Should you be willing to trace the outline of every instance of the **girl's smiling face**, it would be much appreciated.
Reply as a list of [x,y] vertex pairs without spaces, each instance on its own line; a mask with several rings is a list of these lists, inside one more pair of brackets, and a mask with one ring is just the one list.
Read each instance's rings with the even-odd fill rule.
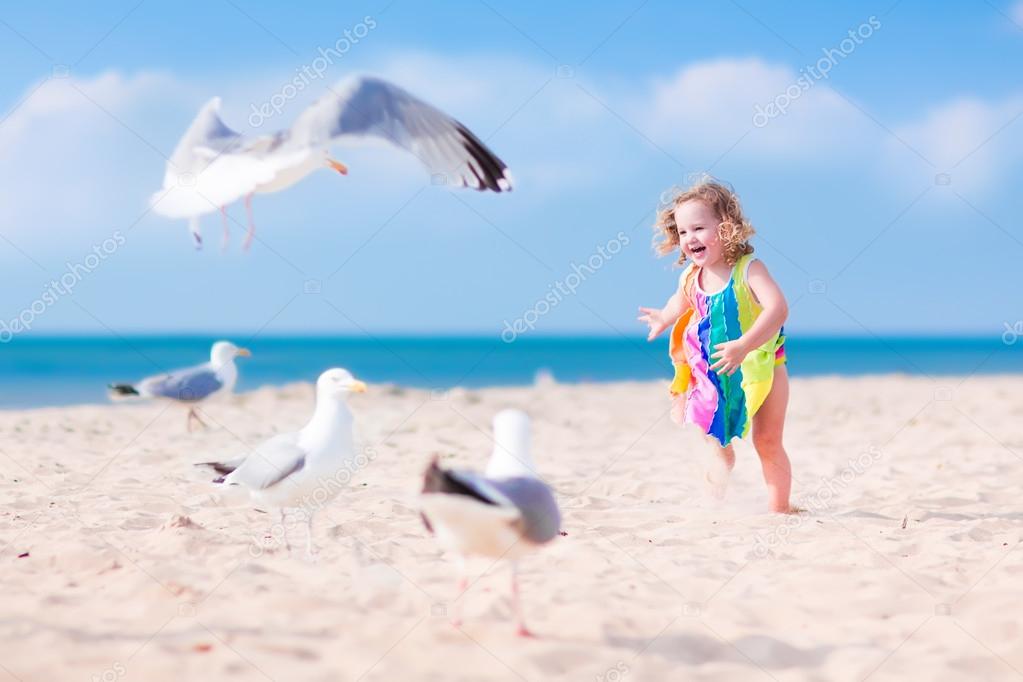
[[698,266],[705,266],[714,264],[723,257],[724,249],[719,236],[719,225],[721,221],[712,207],[702,200],[691,200],[683,203],[675,209],[674,214],[680,244],[683,254]]

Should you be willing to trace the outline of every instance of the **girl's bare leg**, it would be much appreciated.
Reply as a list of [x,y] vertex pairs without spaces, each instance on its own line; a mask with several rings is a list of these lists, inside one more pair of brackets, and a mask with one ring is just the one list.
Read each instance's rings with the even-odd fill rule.
[[723,448],[715,441],[713,441],[713,450],[708,462],[705,477],[709,487],[710,494],[716,499],[724,499],[731,473],[735,465],[735,454],[731,445]]
[[791,487],[791,464],[782,443],[783,431],[789,393],[789,383],[786,366],[782,365],[775,368],[772,389],[753,419],[753,443],[761,461],[764,478],[767,485],[769,508],[771,512],[788,513],[792,510],[789,500]]
[[[717,500],[724,499],[731,473],[735,465],[735,454],[731,445],[722,448],[717,440],[708,436],[706,440],[710,449],[707,458],[704,476],[707,486],[708,493]],[[680,425],[684,424],[685,409],[687,400],[685,394],[673,395],[670,415],[673,421]]]

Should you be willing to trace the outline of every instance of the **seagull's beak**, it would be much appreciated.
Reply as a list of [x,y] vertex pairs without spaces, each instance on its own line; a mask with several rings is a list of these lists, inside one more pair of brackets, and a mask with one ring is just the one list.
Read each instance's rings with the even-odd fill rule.
[[342,163],[336,160],[331,158],[327,158],[327,165],[342,175],[348,175],[348,168]]
[[367,385],[363,381],[355,380],[349,385],[349,391],[356,393],[365,393],[367,390]]
[[236,353],[237,356],[242,357],[251,357],[252,354],[251,351],[245,348],[239,348]]

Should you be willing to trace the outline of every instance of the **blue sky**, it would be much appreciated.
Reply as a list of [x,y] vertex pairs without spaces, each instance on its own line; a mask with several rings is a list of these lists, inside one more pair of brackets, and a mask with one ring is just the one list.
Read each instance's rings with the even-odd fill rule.
[[[0,179],[0,263],[4,270],[0,322],[30,313],[32,333],[224,332],[377,334],[434,332],[495,334],[537,306],[554,285],[623,232],[629,243],[536,320],[534,333],[641,334],[634,309],[660,303],[671,293],[678,272],[649,248],[654,210],[663,191],[707,170],[735,185],[759,234],[753,243],[791,301],[790,333],[864,334],[939,333],[999,334],[1022,316],[1016,279],[1023,246],[1019,184],[1023,162],[1023,2],[923,3],[610,2],[606,3],[380,2],[281,4],[235,0],[188,5],[131,0],[92,7],[49,3],[0,9]],[[220,252],[218,216],[204,218],[207,249],[194,252],[183,223],[145,213],[147,197],[162,183],[165,160],[202,102],[220,94],[226,123],[247,135],[286,126],[329,85],[355,70],[380,73],[447,110],[475,131],[513,168],[517,191],[501,197],[435,187],[414,159],[382,149],[336,149],[353,172],[346,178],[320,172],[288,191],[255,198],[259,242],[249,254],[240,253],[241,227],[235,223],[232,247]],[[250,126],[250,112],[369,16],[374,27],[259,130]],[[64,294],[42,300],[49,284],[115,237],[118,242]],[[850,30],[870,34],[834,58],[827,78],[798,79],[829,50],[841,50]],[[754,112],[788,98],[786,112],[754,126]],[[244,222],[242,206],[233,206],[232,219]]]

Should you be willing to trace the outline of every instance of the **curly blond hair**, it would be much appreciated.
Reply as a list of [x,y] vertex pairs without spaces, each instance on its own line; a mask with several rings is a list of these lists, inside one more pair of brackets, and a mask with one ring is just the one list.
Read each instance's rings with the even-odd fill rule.
[[684,265],[687,259],[681,248],[677,225],[674,214],[675,210],[684,203],[690,201],[704,201],[719,217],[718,235],[723,245],[725,261],[730,265],[734,265],[742,255],[752,253],[754,249],[749,240],[755,233],[753,226],[745,219],[738,197],[732,188],[711,178],[704,178],[685,190],[675,190],[673,195],[664,203],[665,208],[659,210],[654,226],[655,236],[654,247],[659,255],[667,255],[679,249],[678,265]]

